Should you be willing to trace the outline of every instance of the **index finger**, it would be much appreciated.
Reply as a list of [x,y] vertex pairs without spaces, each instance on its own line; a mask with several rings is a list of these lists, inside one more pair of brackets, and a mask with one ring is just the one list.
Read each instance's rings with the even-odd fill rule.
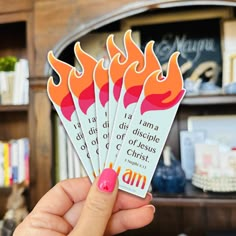
[[33,211],[41,211],[48,212],[55,215],[62,216],[71,208],[73,204],[84,200],[86,197],[91,186],[91,184],[90,180],[86,177],[82,178],[68,179],[58,183],[43,196],[36,205]]

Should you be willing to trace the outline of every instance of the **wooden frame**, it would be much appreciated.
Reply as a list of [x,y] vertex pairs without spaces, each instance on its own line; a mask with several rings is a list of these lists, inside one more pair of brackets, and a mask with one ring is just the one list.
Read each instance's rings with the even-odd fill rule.
[[224,49],[223,68],[223,72],[224,70],[223,77],[223,84],[224,86],[230,83],[235,82],[236,82],[236,68],[235,70],[236,62],[236,44],[235,46],[236,38],[235,28],[236,26],[236,21],[235,19],[233,20],[225,20],[223,23],[224,44],[223,51]]
[[175,22],[180,22],[185,21],[196,20],[205,19],[220,18],[225,19],[230,17],[234,15],[233,14],[232,9],[224,7],[220,8],[213,8],[205,10],[195,10],[184,12],[186,11],[182,11],[170,13],[159,13],[155,15],[151,15],[140,17],[142,16],[139,16],[127,18],[121,21],[121,26],[122,30],[126,30],[134,26],[140,26],[142,25],[157,24]]
[[223,63],[223,87],[224,87],[232,83],[235,83],[236,81],[236,49],[232,49],[232,51],[228,51],[224,52]]
[[4,14],[0,15],[0,24],[14,23],[21,22],[25,22],[26,26],[26,44],[25,55],[27,58],[29,62],[29,65],[30,75],[34,74],[34,68],[33,64],[34,58],[34,49],[32,45],[33,45],[33,16],[32,12],[26,11],[22,11],[18,13],[14,13]]
[[236,82],[236,53],[232,54],[231,53],[230,60],[230,82]]

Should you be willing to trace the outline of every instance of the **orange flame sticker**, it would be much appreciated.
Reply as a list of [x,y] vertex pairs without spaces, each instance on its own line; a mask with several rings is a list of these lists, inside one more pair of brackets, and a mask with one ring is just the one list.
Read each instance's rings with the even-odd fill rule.
[[143,54],[139,48],[133,40],[131,36],[131,30],[127,30],[124,36],[124,42],[126,53],[127,54],[125,60],[123,54],[119,53],[116,54],[111,61],[109,69],[109,73],[114,85],[113,94],[116,101],[118,101],[120,96],[121,87],[122,87],[123,76],[126,70],[130,64],[136,61],[139,63],[137,68],[143,68],[144,62],[144,58]]
[[143,87],[144,82],[149,75],[154,71],[159,70],[161,70],[161,67],[159,61],[156,56],[153,50],[154,41],[150,41],[147,45],[145,49],[145,53],[144,58],[145,64],[142,70],[141,71],[137,71],[138,62],[134,62],[127,70],[125,74],[124,82],[125,90],[126,90],[124,96],[124,104],[125,108],[129,105],[138,101],[140,95]]
[[73,67],[70,65],[54,57],[52,50],[48,54],[48,60],[51,66],[58,75],[59,77],[59,83],[55,84],[52,77],[51,76],[48,80],[47,86],[48,94],[52,102],[53,102],[61,108],[61,111],[65,118],[70,121],[71,120],[71,116],[75,110],[75,108],[72,97],[69,91],[68,84],[68,77],[70,72]]
[[118,48],[114,41],[114,35],[112,34],[108,36],[106,43],[107,52],[109,56],[110,60],[112,60],[112,59],[115,55],[119,53],[120,55],[120,61],[123,62],[124,62],[126,58],[122,51]]
[[141,105],[141,114],[151,110],[163,110],[171,108],[175,105],[181,100],[184,95],[185,91],[183,88],[183,81],[182,74],[178,65],[177,60],[180,52],[176,52],[172,54],[172,55],[168,63],[168,67],[167,74],[166,78],[162,77],[160,71],[153,72],[147,80],[144,86],[144,95],[145,97]]
[[103,67],[104,59],[101,59],[97,64],[94,71],[94,79],[99,89],[99,97],[100,103],[101,103],[104,108],[109,99],[109,92],[108,73],[108,69],[107,69]]
[[76,43],[74,49],[74,50],[77,60],[81,63],[83,71],[79,74],[74,68],[71,72],[69,76],[69,84],[71,92],[78,98],[79,107],[84,114],[87,114],[87,111],[90,106],[95,103],[94,86],[93,77],[93,73],[96,63],[97,63],[95,59],[86,53],[81,49],[80,43]]

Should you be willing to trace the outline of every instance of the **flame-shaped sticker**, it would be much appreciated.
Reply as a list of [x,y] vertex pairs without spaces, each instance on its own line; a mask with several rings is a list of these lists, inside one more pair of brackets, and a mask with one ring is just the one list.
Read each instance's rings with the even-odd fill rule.
[[144,95],[145,97],[141,105],[141,114],[151,110],[163,110],[171,108],[175,105],[181,100],[184,95],[185,91],[183,88],[183,81],[182,74],[177,61],[180,52],[176,52],[172,54],[172,55],[168,63],[168,67],[167,74],[166,78],[163,78],[160,73],[160,71],[153,72],[147,80],[144,86]]
[[137,71],[138,62],[133,63],[127,70],[125,74],[124,83],[125,88],[124,101],[123,100],[125,109],[128,105],[129,105],[137,102],[141,93],[143,86],[144,82],[147,78],[152,72],[157,70],[161,70],[161,67],[159,61],[156,56],[153,50],[154,41],[151,41],[146,45],[144,59],[145,64],[141,71]]
[[106,43],[106,47],[108,55],[111,61],[112,59],[115,55],[119,53],[120,55],[120,61],[123,62],[124,62],[126,58],[124,54],[120,49],[119,46],[118,48],[114,41],[114,35],[112,34],[108,36]]
[[94,88],[93,75],[94,68],[96,64],[97,63],[95,59],[86,53],[82,50],[79,42],[78,41],[75,45],[74,50],[77,60],[81,63],[83,71],[79,74],[75,69],[71,71],[70,75],[69,76],[69,82],[70,90],[78,99],[79,106],[81,110],[84,114],[88,114],[87,113],[88,108],[95,102]]
[[53,69],[58,74],[59,78],[59,83],[55,84],[52,77],[51,76],[48,80],[47,86],[48,94],[52,102],[53,102],[60,107],[62,113],[67,120],[71,121],[71,116],[75,110],[75,108],[72,97],[69,90],[68,85],[68,77],[70,72],[73,67],[70,65],[54,57],[52,50],[48,54],[48,61]]
[[95,82],[98,87],[100,91],[99,92],[99,98],[100,102],[104,108],[109,99],[109,92],[108,73],[108,69],[107,69],[103,67],[104,59],[100,59],[102,60],[99,60],[95,68],[94,73],[94,78]]
[[114,95],[116,101],[120,100],[119,99],[121,88],[122,86],[123,76],[126,70],[130,64],[136,61],[139,62],[138,67],[138,69],[143,67],[144,63],[144,59],[143,54],[139,48],[133,40],[131,36],[131,30],[127,30],[124,36],[124,42],[126,54],[125,60],[123,54],[119,53],[116,54],[111,61],[110,65],[109,70],[110,77],[114,85],[113,92],[113,97]]

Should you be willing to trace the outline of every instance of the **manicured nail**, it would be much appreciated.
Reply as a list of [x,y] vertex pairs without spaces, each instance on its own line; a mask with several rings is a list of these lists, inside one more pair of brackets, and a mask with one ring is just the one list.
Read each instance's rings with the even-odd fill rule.
[[114,189],[116,184],[117,178],[117,174],[114,170],[110,168],[107,168],[103,170],[99,178],[98,183],[98,187],[101,191],[106,192],[113,192]]
[[150,199],[149,201],[152,201],[153,198],[152,193],[148,192],[147,195]]
[[144,207],[151,209],[153,212],[154,215],[156,209],[155,206],[151,205],[147,205]]

